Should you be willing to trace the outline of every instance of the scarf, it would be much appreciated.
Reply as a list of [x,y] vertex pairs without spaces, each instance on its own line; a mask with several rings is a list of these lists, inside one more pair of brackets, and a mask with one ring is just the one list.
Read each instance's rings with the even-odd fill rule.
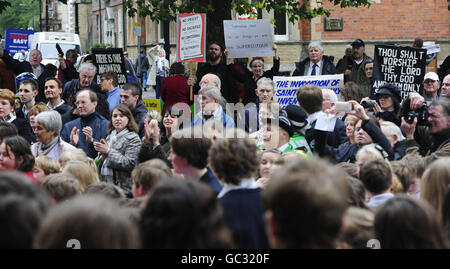
[[59,141],[59,136],[56,136],[51,142],[46,145],[45,146],[42,142],[40,145],[39,149],[38,149],[41,154],[38,155],[44,155],[46,156],[54,147]]
[[[101,175],[104,176],[113,178],[114,181],[114,173],[113,169],[109,168],[109,160],[108,155],[107,155],[101,168]],[[117,132],[116,130],[113,130],[109,136],[109,140],[108,143],[110,147],[117,141],[117,139],[130,132],[129,131],[126,127],[125,129],[118,133]]]

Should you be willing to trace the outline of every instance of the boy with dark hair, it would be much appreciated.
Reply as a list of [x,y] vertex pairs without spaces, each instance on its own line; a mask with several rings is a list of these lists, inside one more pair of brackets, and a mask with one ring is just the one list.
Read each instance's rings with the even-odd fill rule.
[[222,187],[217,178],[209,167],[207,167],[208,163],[208,152],[212,144],[210,139],[203,135],[201,128],[188,128],[176,131],[170,139],[171,149],[170,154],[168,159],[172,164],[175,172],[183,174],[188,179],[199,181],[201,181],[209,185],[218,193],[221,191]]
[[390,191],[392,183],[392,174],[390,165],[386,161],[377,159],[365,163],[360,169],[359,179],[362,181],[367,192],[369,193],[370,199],[367,205],[372,208],[376,208],[394,196]]

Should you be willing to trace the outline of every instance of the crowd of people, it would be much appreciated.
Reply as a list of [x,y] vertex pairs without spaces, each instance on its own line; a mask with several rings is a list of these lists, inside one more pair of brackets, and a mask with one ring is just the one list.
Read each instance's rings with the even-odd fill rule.
[[[0,248],[65,248],[74,240],[83,248],[221,249],[320,248],[358,249],[371,247],[375,239],[381,248],[449,248],[450,238],[450,74],[449,70],[424,74],[423,93],[412,93],[402,101],[400,89],[395,84],[386,84],[373,92],[373,60],[365,54],[365,41],[357,39],[347,48],[348,52],[335,67],[333,57],[326,56],[319,40],[308,45],[309,56],[295,65],[294,76],[314,76],[344,73],[345,83],[340,97],[332,90],[310,85],[300,87],[297,92],[298,105],[289,104],[283,109],[273,98],[275,94],[273,78],[279,74],[280,58],[275,44],[272,69],[265,70],[263,57],[241,60],[226,59],[227,51],[216,41],[208,46],[207,63],[197,69],[196,79],[187,78],[183,63],[173,63],[170,67],[162,49],[156,46],[148,51],[155,63],[150,67],[142,52],[139,71],[152,74],[142,84],[133,82],[119,85],[118,75],[111,71],[100,74],[100,86],[93,81],[98,70],[89,58],[76,69],[74,65],[78,56],[71,51],[59,57],[59,68],[41,65],[42,57],[39,50],[31,50],[29,61],[14,60],[5,49],[0,51],[0,56],[8,71],[16,75],[17,89],[0,89],[0,219]],[[147,84],[155,87],[157,97],[164,101],[162,112],[147,109],[141,97]],[[336,105],[340,98],[351,106],[344,114]],[[189,108],[194,102],[200,105],[192,116]],[[198,99],[191,98],[190,85]]]

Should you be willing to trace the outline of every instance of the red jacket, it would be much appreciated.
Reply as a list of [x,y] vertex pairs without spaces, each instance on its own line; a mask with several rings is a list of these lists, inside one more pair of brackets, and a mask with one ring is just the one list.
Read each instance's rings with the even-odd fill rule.
[[161,88],[160,94],[161,98],[164,102],[164,106],[162,115],[164,115],[167,108],[177,103],[185,103],[191,105],[193,102],[189,100],[190,96],[190,89],[187,83],[188,79],[181,75],[175,75],[177,76],[172,76],[164,78]]

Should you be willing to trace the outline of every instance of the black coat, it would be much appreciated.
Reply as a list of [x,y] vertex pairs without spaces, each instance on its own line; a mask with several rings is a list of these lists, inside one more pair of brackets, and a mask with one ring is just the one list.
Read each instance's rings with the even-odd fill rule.
[[33,141],[33,134],[30,126],[28,122],[28,121],[23,118],[20,118],[16,117],[11,123],[15,125],[18,131],[18,135],[22,136],[24,138],[31,144]]
[[199,83],[204,75],[210,73],[217,75],[221,81],[221,93],[223,97],[229,103],[238,103],[238,95],[236,82],[234,78],[231,73],[232,65],[228,66],[222,62],[217,65],[211,65],[208,63],[200,67],[197,71],[196,75],[197,81],[194,87],[194,94],[197,94],[200,89]]
[[[318,153],[320,157],[328,156],[337,163],[344,162],[356,162],[356,154],[360,147],[356,144],[347,144],[339,145],[339,147],[331,147],[327,145],[327,132],[324,131],[314,130],[314,137],[316,141],[316,145],[314,150]],[[389,142],[382,132],[380,128],[371,120],[363,121],[361,126],[371,137],[374,143],[379,144],[388,154],[389,161],[394,159],[394,151]]]
[[[329,56],[324,55],[322,59],[323,59],[323,66],[322,66],[320,75],[331,75],[336,74],[337,71],[335,66],[331,60]],[[304,60],[300,62],[295,62],[296,68],[293,73],[292,76],[304,76],[305,70],[310,63],[310,61],[309,57]]]

